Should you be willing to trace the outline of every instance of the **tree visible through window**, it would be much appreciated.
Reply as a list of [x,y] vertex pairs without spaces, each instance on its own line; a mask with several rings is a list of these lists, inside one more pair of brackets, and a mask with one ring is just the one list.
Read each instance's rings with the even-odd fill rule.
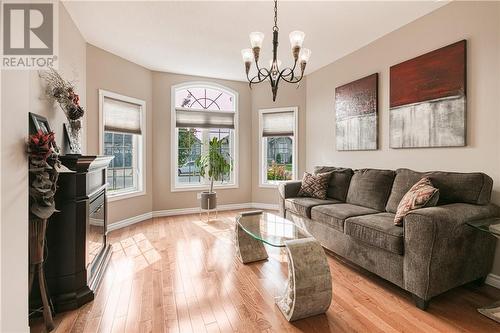
[[296,139],[297,135],[296,122],[296,116],[297,108],[276,108],[276,109],[259,110],[259,121],[261,133],[261,144],[260,148],[261,152],[261,184],[273,184],[280,181],[293,180],[296,174]]
[[267,159],[266,163],[267,173],[267,181],[274,181],[291,180],[293,177],[293,137],[270,137],[265,139],[265,143],[267,152]]
[[[173,146],[176,164],[174,169],[175,187],[179,188],[197,186],[208,184],[206,179],[201,177],[195,161],[204,151],[208,150],[208,142],[214,137],[221,139],[226,139],[222,149],[233,157],[233,165],[235,165],[235,122],[237,110],[235,94],[224,88],[208,84],[206,85],[185,85],[181,87],[174,88],[175,109],[171,112],[175,112],[175,121],[174,126],[176,147]],[[219,184],[234,184],[234,167],[232,173]]]

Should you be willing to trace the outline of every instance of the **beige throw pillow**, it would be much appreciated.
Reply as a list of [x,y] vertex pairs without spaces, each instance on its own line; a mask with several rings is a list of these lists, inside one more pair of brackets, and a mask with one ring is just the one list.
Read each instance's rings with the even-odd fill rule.
[[307,172],[305,172],[302,181],[301,187],[298,193],[298,196],[307,197],[311,197],[321,199],[326,199],[327,195],[328,183],[332,172],[324,173],[320,173],[315,175]]
[[411,211],[419,208],[435,206],[439,198],[439,190],[433,186],[432,182],[428,177],[424,177],[415,184],[412,187],[403,197],[399,203],[394,221],[394,225],[402,225],[404,217]]

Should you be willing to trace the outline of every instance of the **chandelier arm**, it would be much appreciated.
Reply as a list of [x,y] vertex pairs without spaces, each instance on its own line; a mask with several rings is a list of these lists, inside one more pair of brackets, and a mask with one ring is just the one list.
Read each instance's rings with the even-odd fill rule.
[[286,68],[280,72],[279,77],[280,78],[284,80],[285,82],[292,83],[292,84],[297,83],[301,81],[303,77],[303,73],[302,71],[300,77],[298,77],[294,79],[294,76],[291,77],[291,79],[287,79],[288,76],[290,76],[290,74],[288,75],[283,75],[285,70],[289,69],[291,68]]
[[[247,74],[247,80],[248,80],[250,85],[260,83],[264,81],[270,76],[270,72],[266,69],[262,68],[261,71],[266,71],[261,75],[265,75],[262,77],[261,77],[258,75],[255,76],[251,79],[250,79]],[[266,72],[268,73],[265,73]]]

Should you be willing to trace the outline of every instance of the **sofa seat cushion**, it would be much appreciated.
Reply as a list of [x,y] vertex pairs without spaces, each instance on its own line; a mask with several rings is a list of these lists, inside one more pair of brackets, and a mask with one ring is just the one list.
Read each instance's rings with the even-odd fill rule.
[[357,216],[369,214],[375,214],[379,212],[373,209],[355,205],[344,203],[338,203],[336,204],[332,204],[317,206],[312,208],[311,213],[311,219],[327,225],[339,231],[344,232],[344,222],[347,218]]
[[311,208],[320,205],[334,204],[341,201],[330,199],[326,199],[326,200],[308,197],[297,197],[293,198],[289,198],[285,200],[285,209],[289,210],[294,213],[303,217],[311,218]]
[[404,244],[403,227],[394,225],[395,214],[389,213],[379,213],[377,214],[360,216],[348,218],[345,222],[345,234],[370,245],[401,255],[403,254]]

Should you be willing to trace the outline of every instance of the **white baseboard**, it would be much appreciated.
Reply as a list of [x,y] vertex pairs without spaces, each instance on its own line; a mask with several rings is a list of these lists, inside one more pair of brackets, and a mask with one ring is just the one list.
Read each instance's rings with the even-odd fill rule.
[[107,229],[110,231],[116,230],[122,228],[141,222],[152,218],[153,217],[153,213],[152,212],[148,212],[143,214],[129,218],[112,223],[108,225]]
[[496,288],[500,289],[500,276],[490,273],[487,277],[485,283]]
[[[195,207],[191,208],[187,208],[164,210],[155,211],[146,213],[136,216],[122,220],[118,221],[108,225],[108,231],[111,231],[126,227],[131,225],[137,223],[150,219],[154,217],[161,217],[181,215],[192,214],[196,214],[200,211],[199,207]],[[234,204],[220,205],[217,207],[218,211],[222,211],[244,209],[254,209],[277,210],[280,208],[277,204],[257,203],[242,203],[240,204]]]

